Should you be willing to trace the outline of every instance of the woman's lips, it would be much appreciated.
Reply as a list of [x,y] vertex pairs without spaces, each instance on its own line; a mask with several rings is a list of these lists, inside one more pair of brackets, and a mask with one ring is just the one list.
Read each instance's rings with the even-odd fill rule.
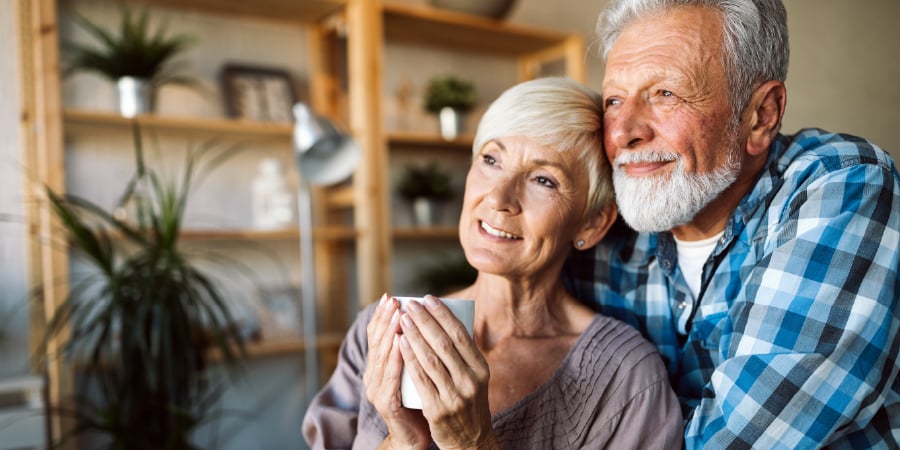
[[484,221],[480,221],[480,227],[482,231],[491,236],[505,239],[516,240],[521,240],[522,238],[518,236],[503,230],[494,227],[490,225]]

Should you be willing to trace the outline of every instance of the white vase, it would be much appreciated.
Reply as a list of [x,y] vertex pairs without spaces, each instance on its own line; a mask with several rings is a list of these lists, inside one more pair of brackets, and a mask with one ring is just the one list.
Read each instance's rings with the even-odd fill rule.
[[149,80],[127,76],[118,79],[116,83],[117,87],[118,101],[118,105],[119,111],[122,116],[131,118],[141,114],[152,113],[154,105],[154,92],[151,84]]
[[443,139],[451,141],[457,138],[462,132],[464,118],[462,113],[457,109],[450,107],[443,107],[439,112],[439,119],[440,133]]
[[432,199],[424,197],[416,197],[412,203],[414,224],[419,227],[428,227],[433,225],[435,221],[436,206],[434,201]]

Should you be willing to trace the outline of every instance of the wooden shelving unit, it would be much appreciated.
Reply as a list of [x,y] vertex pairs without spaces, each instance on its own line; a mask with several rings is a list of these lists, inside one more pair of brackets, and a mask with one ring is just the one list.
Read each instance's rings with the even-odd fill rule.
[[[430,228],[392,228],[390,218],[389,160],[391,151],[425,149],[439,157],[466,157],[471,153],[473,136],[464,136],[449,142],[432,133],[387,132],[382,119],[385,108],[383,70],[387,63],[384,48],[387,42],[413,42],[438,48],[514,58],[517,80],[526,80],[541,75],[541,67],[563,61],[565,75],[584,82],[584,43],[577,35],[533,28],[420,6],[397,4],[376,0],[134,0],[148,6],[292,24],[307,30],[309,51],[301,56],[308,61],[309,102],[315,112],[338,120],[350,130],[365,155],[350,182],[318,192],[325,223],[315,229],[318,277],[330,282],[320,284],[320,297],[329,301],[331,329],[346,328],[347,304],[333,300],[355,297],[364,304],[391,290],[392,250],[396,240],[407,242],[421,240],[451,241],[457,238],[456,226]],[[72,134],[82,138],[127,131],[133,122],[159,133],[273,141],[290,149],[291,125],[223,119],[150,115],[128,120],[110,112],[63,108],[60,69],[58,8],[65,0],[16,0],[21,7],[19,19],[24,106],[22,124],[29,177],[61,193],[66,187],[66,138]],[[50,214],[35,207],[29,214],[35,219],[31,238],[33,284],[46,287],[40,307],[34,312],[31,336],[41,336],[43,322],[49,318],[67,291],[69,264],[67,250],[40,244],[47,241],[63,242]],[[271,231],[195,229],[185,230],[184,239],[194,241],[292,241],[298,238],[296,230]],[[259,357],[294,354],[308,348],[302,341],[252,344],[250,354]],[[52,362],[49,367],[49,402],[54,403],[69,390],[67,368]],[[349,243],[356,246],[352,256],[357,276],[356,283],[348,283],[341,263]],[[333,354],[343,335],[322,335],[316,346],[324,353]],[[335,218],[348,216],[348,209],[353,223],[348,226]],[[60,433],[60,424],[53,424],[53,433]]]

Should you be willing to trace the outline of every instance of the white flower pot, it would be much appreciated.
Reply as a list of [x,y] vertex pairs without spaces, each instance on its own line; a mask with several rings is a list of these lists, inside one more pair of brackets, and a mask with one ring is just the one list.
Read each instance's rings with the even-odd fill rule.
[[440,133],[443,139],[451,141],[457,138],[461,133],[463,128],[464,116],[460,111],[451,107],[443,107],[439,113],[439,117]]
[[119,111],[122,116],[131,118],[141,114],[151,113],[153,110],[155,93],[149,80],[126,76],[118,79],[117,83],[118,105]]
[[414,224],[418,227],[428,227],[434,225],[437,206],[432,199],[424,197],[419,197],[414,199],[412,203]]

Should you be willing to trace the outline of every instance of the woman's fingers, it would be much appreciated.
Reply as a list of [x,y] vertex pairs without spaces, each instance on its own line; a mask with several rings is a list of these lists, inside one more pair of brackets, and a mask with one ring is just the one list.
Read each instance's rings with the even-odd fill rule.
[[459,321],[448,307],[435,297],[428,295],[425,299],[425,307],[423,308],[417,304],[408,308],[414,323],[429,346],[438,356],[444,364],[451,377],[455,380],[468,379],[473,372],[477,378],[485,378],[488,372],[487,363],[463,324]]
[[375,396],[381,392],[381,385],[385,377],[385,372],[394,344],[394,339],[399,329],[399,306],[396,301],[384,295],[376,308],[372,318],[367,326],[368,346],[369,347],[366,367],[363,378],[367,389],[367,397],[374,403]]
[[407,307],[408,312],[401,317],[401,325],[404,335],[401,341],[404,358],[411,376],[423,388],[418,391],[424,400],[431,395],[442,398],[442,402],[452,409],[460,406],[460,401],[464,402],[475,397],[481,385],[486,385],[489,375],[487,365],[462,324],[455,318],[450,310],[433,298],[438,305],[432,317],[431,309],[427,309],[418,304],[409,303]]

